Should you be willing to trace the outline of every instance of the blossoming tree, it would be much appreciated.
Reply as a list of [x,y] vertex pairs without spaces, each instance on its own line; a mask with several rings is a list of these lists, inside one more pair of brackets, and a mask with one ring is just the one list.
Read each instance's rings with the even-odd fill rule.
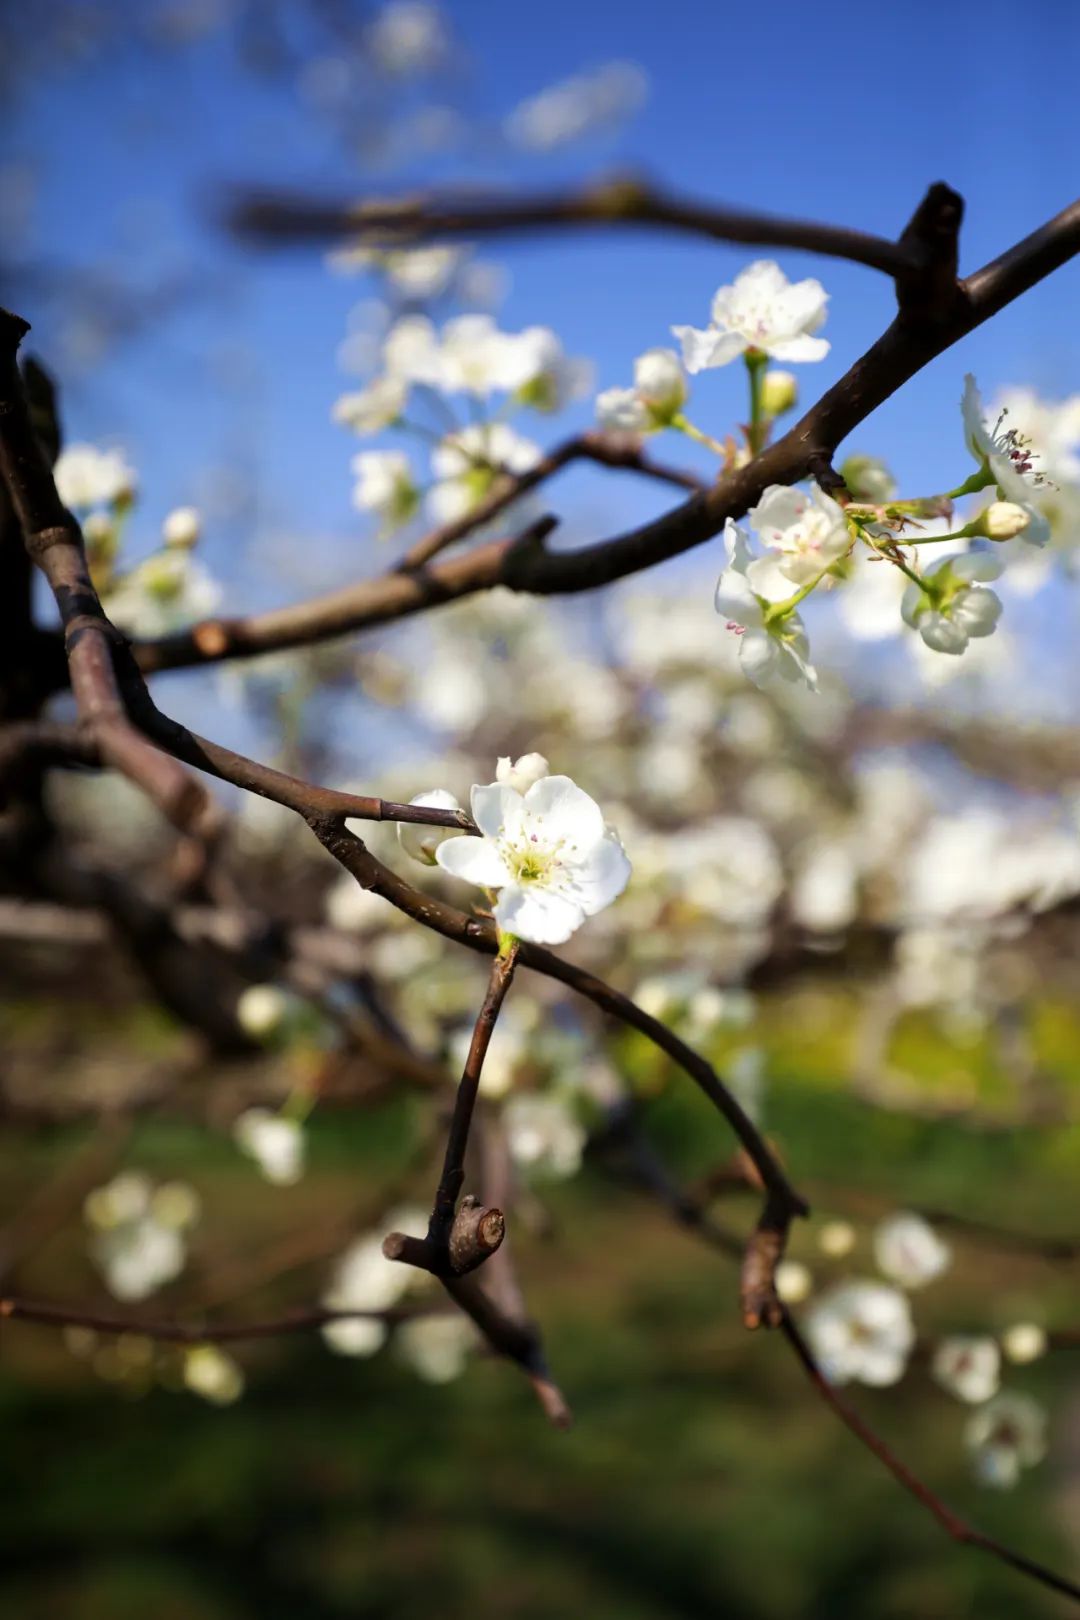
[[[349,269],[379,276],[405,298],[369,336],[369,374],[331,407],[334,423],[356,437],[354,505],[397,550],[386,570],[317,598],[258,614],[229,598],[198,557],[202,523],[194,507],[174,509],[152,554],[130,560],[139,479],[119,451],[60,442],[46,374],[19,361],[28,323],[13,313],[0,319],[0,547],[5,585],[0,786],[11,891],[24,903],[75,905],[70,825],[87,781],[118,778],[170,827],[166,881],[139,864],[80,868],[81,902],[126,934],[157,997],[212,1045],[276,1062],[278,1083],[246,1098],[225,1123],[239,1153],[276,1188],[305,1177],[309,1120],[356,1061],[360,1096],[377,1082],[419,1092],[439,1141],[421,1208],[410,1195],[336,1249],[320,1303],[277,1319],[168,1321],[131,1310],[180,1275],[202,1212],[191,1188],[124,1168],[85,1199],[91,1261],[126,1315],[10,1291],[0,1317],[185,1346],[184,1377],[192,1391],[225,1405],[243,1389],[241,1365],[221,1347],[231,1340],[318,1327],[334,1352],[369,1357],[393,1337],[424,1377],[450,1382],[480,1344],[519,1366],[555,1424],[571,1415],[526,1305],[511,1238],[531,1177],[574,1175],[587,1155],[614,1162],[680,1223],[739,1259],[742,1322],[781,1334],[818,1395],[952,1536],[1077,1600],[1076,1584],[967,1525],[866,1425],[846,1386],[892,1386],[926,1348],[934,1381],[969,1410],[965,1438],[981,1480],[1005,1487],[1046,1453],[1046,1414],[1032,1396],[1001,1381],[1076,1331],[1021,1319],[920,1340],[918,1292],[949,1272],[953,1250],[916,1212],[875,1211],[872,1277],[847,1271],[856,1228],[835,1216],[815,1235],[826,1286],[786,1246],[808,1212],[796,1135],[780,1149],[761,1121],[761,1051],[736,1033],[755,1017],[749,981],[825,952],[839,962],[860,928],[893,954],[886,1031],[864,1065],[867,1087],[881,1084],[892,1022],[911,1006],[980,1014],[1001,918],[1030,929],[1080,894],[1080,839],[1058,827],[1017,846],[993,815],[940,813],[896,778],[843,775],[828,653],[812,660],[806,614],[828,599],[855,641],[907,635],[917,658],[959,665],[999,634],[1003,602],[992,585],[1062,547],[1078,510],[1077,410],[1022,398],[987,411],[973,377],[957,378],[957,475],[950,489],[898,493],[883,462],[841,451],[875,406],[1080,250],[1080,208],[1075,204],[979,269],[958,275],[962,199],[934,184],[897,239],[690,203],[625,180],[554,198],[388,200],[335,208],[272,195],[247,202],[236,223],[250,235],[326,240]],[[674,325],[596,397],[596,428],[543,446],[522,429],[595,392],[591,368],[544,325],[511,332],[475,309],[437,322],[422,308],[460,273],[459,240],[590,222],[679,228],[762,250],[800,249],[864,265],[894,282],[897,316],[833,387],[796,417],[804,371],[827,354],[825,286],[757,258],[714,295],[706,326]],[[280,713],[334,678],[341,636],[431,616],[423,658],[357,664],[367,694],[409,707],[451,737],[475,739],[387,793],[333,788],[201,736],[158,707],[157,675],[221,666],[268,687]],[[714,1223],[711,1196],[681,1191],[652,1152],[632,1079],[597,1029],[566,1019],[570,994],[677,1068],[722,1117],[738,1150],[725,1175],[759,1206],[747,1234]],[[604,588],[712,542],[715,618],[684,620],[678,598],[621,598],[612,614],[622,660],[589,658],[560,635],[560,599]],[[575,461],[671,490],[670,509],[632,531],[561,549],[536,499]],[[333,861],[311,867],[295,905],[251,904],[246,875],[282,835],[272,806]],[[695,397],[700,373],[741,367],[746,421],[717,424]],[[397,26],[374,38],[388,71],[434,47],[421,13],[400,8]],[[538,141],[579,105],[564,86],[554,104],[519,109]],[[723,764],[758,785],[760,817],[724,796]],[[441,941],[491,962],[484,990],[441,956]],[[432,610],[454,602],[473,646],[469,664]],[[660,439],[710,457],[708,471],[656,457]],[[802,741],[785,755],[784,726],[817,704]],[[385,859],[368,846],[367,824],[397,826]],[[38,611],[31,569],[49,585],[54,611]],[[725,1074],[713,1062],[718,1037],[732,1059]]]

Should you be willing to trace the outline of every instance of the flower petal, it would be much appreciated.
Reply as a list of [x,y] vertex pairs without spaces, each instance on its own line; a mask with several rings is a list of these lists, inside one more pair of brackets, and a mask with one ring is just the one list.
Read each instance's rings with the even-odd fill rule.
[[680,340],[684,365],[687,371],[692,374],[729,363],[746,349],[746,341],[738,334],[721,332],[715,329],[702,330],[686,326],[673,326],[671,330],[674,336]]
[[549,888],[533,885],[525,890],[513,882],[504,887],[494,910],[495,920],[500,929],[537,944],[564,944],[584,920],[584,911],[574,900]]
[[511,786],[498,782],[487,785],[474,785],[471,791],[470,807],[473,819],[486,839],[495,839],[519,827],[521,814],[521,795]]
[[568,777],[555,775],[541,778],[530,787],[523,799],[522,832],[543,847],[565,840],[571,859],[579,859],[603,838],[605,830],[603,815],[595,801]]
[[509,883],[512,877],[493,840],[467,836],[460,838],[453,838],[439,844],[435,851],[436,863],[451,875],[481,887],[499,888]]
[[764,344],[767,353],[776,359],[791,362],[814,362],[823,359],[829,351],[831,345],[827,340],[803,334],[784,339],[774,339]]

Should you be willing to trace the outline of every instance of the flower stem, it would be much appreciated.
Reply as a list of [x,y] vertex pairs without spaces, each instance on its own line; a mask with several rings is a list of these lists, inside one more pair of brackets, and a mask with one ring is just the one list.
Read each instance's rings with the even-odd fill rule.
[[702,431],[689,421],[683,413],[677,413],[671,417],[669,425],[676,430],[680,431],[693,440],[705,446],[725,460],[728,453],[726,447],[717,440]]
[[749,381],[750,403],[749,422],[747,432],[748,447],[752,456],[756,455],[763,447],[768,427],[768,419],[764,413],[762,399],[762,387],[769,357],[759,351],[747,350],[744,356]]

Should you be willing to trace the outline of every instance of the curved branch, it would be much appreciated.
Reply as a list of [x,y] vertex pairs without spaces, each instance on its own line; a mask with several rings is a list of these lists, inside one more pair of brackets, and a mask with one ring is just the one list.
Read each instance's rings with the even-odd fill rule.
[[593,183],[581,189],[522,197],[509,193],[483,195],[441,194],[353,203],[314,202],[305,196],[269,191],[252,193],[233,204],[227,216],[233,231],[244,237],[268,244],[330,242],[346,238],[353,243],[395,248],[447,236],[507,235],[530,231],[595,226],[605,228],[657,227],[737,244],[791,248],[859,263],[894,277],[921,264],[919,244],[894,241],[852,228],[785,218],[683,198],[632,176]]
[[135,647],[140,667],[149,672],[282,649],[394,620],[499,585],[536,595],[569,594],[595,589],[668,560],[718,535],[728,518],[740,519],[771,484],[793,484],[826,468],[842,440],[893,393],[930,362],[1080,250],[1080,202],[1070,206],[1010,250],[960,282],[951,278],[961,199],[944,187],[932,187],[907,230],[924,243],[920,258],[898,288],[901,310],[885,332],[786,434],[743,467],[727,472],[708,490],[635,530],[571,551],[551,551],[544,543],[551,526],[534,528],[515,541],[490,542],[450,562],[367,581],[294,607],[231,621],[212,620],[174,636]]

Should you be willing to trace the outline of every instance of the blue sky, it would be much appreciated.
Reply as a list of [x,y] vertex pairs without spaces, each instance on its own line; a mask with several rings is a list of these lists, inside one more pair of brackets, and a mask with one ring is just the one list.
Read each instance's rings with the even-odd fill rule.
[[[211,561],[243,586],[236,606],[267,599],[244,571],[251,541],[318,535],[326,543],[291,552],[290,580],[269,587],[278,598],[367,570],[382,556],[349,506],[351,441],[327,420],[330,403],[346,384],[334,361],[349,309],[364,285],[328,275],[316,253],[256,255],[223,239],[208,207],[221,182],[251,180],[361,192],[431,178],[543,185],[621,166],[638,168],[689,193],[895,233],[932,179],[947,179],[968,199],[962,266],[973,269],[1064,205],[1076,191],[1078,136],[1074,83],[1080,43],[1080,14],[1064,0],[1029,5],[912,3],[903,9],[781,0],[761,9],[672,1],[662,6],[549,0],[542,9],[463,1],[445,8],[463,50],[454,93],[489,122],[551,81],[618,57],[641,63],[651,79],[649,103],[623,133],[540,160],[483,152],[393,174],[360,175],[285,82],[255,83],[220,42],[165,56],[118,48],[95,66],[40,80],[10,119],[4,157],[35,161],[41,174],[33,244],[45,256],[114,263],[151,291],[179,268],[205,288],[194,302],[66,389],[68,434],[124,442],[143,476],[145,545],[168,507],[201,496],[209,472],[250,480],[256,499],[242,515],[209,527]],[[601,387],[628,380],[634,354],[667,338],[671,322],[704,324],[711,293],[755,254],[744,249],[647,234],[523,240],[484,251],[509,266],[513,283],[500,315],[504,325],[553,324],[571,351],[592,356]],[[957,404],[964,370],[974,369],[988,395],[1007,383],[1030,382],[1052,396],[1080,390],[1080,267],[1071,265],[926,370],[860,430],[855,446],[885,454],[910,492],[944,487],[964,473]],[[818,274],[831,294],[828,361],[800,369],[806,401],[834,380],[890,319],[892,285],[876,272],[795,253],[779,254],[788,275]],[[564,486],[569,539],[591,538],[656,511],[659,497],[639,484],[592,473]],[[742,411],[739,367],[700,378],[691,413],[704,427],[723,434]],[[60,338],[46,304],[26,288],[22,311],[34,324],[33,345],[47,362]],[[554,437],[559,429],[542,420],[537,437]]]

